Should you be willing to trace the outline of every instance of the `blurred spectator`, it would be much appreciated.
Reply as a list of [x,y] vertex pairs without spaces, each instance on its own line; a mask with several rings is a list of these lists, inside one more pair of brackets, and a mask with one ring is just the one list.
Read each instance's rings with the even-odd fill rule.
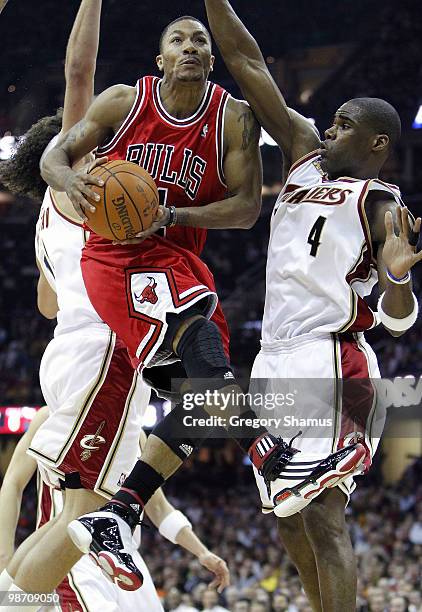
[[204,591],[202,600],[203,606],[202,610],[205,612],[230,612],[227,608],[220,606],[218,602],[218,596],[217,592],[213,590],[208,589]]

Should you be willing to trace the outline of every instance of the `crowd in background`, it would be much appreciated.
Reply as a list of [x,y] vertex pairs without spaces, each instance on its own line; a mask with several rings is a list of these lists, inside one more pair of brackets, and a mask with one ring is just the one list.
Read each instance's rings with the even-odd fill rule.
[[[190,555],[164,541],[153,529],[144,529],[142,549],[167,612],[311,612],[296,573],[278,541],[276,518],[260,514],[258,497],[249,466],[244,465],[230,444],[202,449],[200,455],[170,481],[166,489],[172,501],[186,513],[205,543],[229,562],[233,584],[221,597],[206,588],[209,575]],[[303,43],[302,16],[306,11],[310,32],[305,43],[310,46],[348,42],[356,43],[352,55],[302,107],[293,98],[288,101],[327,128],[332,112],[347,98],[370,95],[385,97],[399,109],[406,132],[422,99],[416,83],[421,83],[422,25],[418,0],[401,0],[399,12],[395,0],[386,0],[380,10],[377,0],[345,0],[341,2],[290,0],[274,7],[271,20],[258,19],[256,1],[245,0],[237,5],[260,42],[265,43],[265,54],[277,57]],[[359,612],[422,612],[422,461],[418,459],[397,486],[385,486],[378,468],[361,481],[348,508],[348,519],[359,564]],[[12,198],[0,190],[0,405],[41,405],[43,401],[38,380],[38,364],[55,326],[40,315],[36,307],[37,270],[34,259],[34,231],[39,205],[29,200]],[[262,214],[252,231],[210,231],[204,257],[214,273],[217,287],[230,326],[232,362],[239,377],[247,377],[258,349],[265,288],[265,264],[271,211],[280,185],[280,154],[269,146],[263,150],[265,194]],[[15,133],[22,133],[43,114],[52,113],[63,101],[63,58],[66,41],[77,3],[64,3],[57,16],[57,0],[43,0],[43,7],[58,24],[55,28],[39,14],[30,24],[22,3],[10,3],[11,10],[16,11],[23,29],[18,41],[14,32],[4,31],[0,78],[0,92],[10,91],[0,109],[0,137],[13,122]],[[158,21],[147,3],[106,0],[97,81],[97,91],[115,82],[133,82],[139,74],[154,71]],[[422,318],[402,340],[393,339],[381,328],[368,332],[367,338],[377,353],[383,376],[418,374],[422,371]],[[422,146],[413,146],[411,166],[405,150],[414,137],[408,133],[382,178],[401,184],[418,215],[421,210],[422,175],[416,171],[422,161]],[[24,539],[32,530],[35,517],[35,490],[33,482],[24,498],[17,541]],[[236,88],[220,62],[214,74],[222,85],[236,93]],[[184,12],[204,17],[197,1],[185,0]],[[413,275],[415,294],[421,296],[422,263]],[[28,63],[28,46],[38,49],[35,63]],[[128,53],[128,41],[133,41],[137,53]],[[283,25],[283,36],[274,24],[279,22]],[[361,29],[356,26],[360,18],[365,21]],[[265,12],[266,0],[258,9]],[[142,37],[137,24],[143,23]]]
[[[167,483],[165,489],[170,500],[189,517],[195,531],[212,551],[227,560],[231,575],[231,585],[221,596],[206,588],[212,577],[191,554],[165,540],[147,520],[142,532],[141,550],[167,612],[312,612],[302,589],[296,570],[289,560],[278,538],[276,517],[260,513],[259,499],[250,467],[243,464],[237,451],[230,442],[219,445],[214,441],[215,448],[205,448]],[[348,521],[358,561],[358,612],[422,612],[422,459],[416,460],[407,470],[400,483],[390,487],[384,484],[380,472],[381,459],[379,456],[369,476],[358,479],[358,486],[347,509]],[[35,487],[33,481],[23,498],[23,509],[18,528],[18,543],[32,531],[35,518]]]

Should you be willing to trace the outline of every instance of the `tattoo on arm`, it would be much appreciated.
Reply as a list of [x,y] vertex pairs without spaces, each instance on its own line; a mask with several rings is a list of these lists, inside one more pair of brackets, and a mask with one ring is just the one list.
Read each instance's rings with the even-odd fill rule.
[[79,140],[79,139],[84,138],[86,131],[86,121],[87,120],[83,119],[74,126],[65,139],[65,143],[73,144]]
[[252,142],[254,141],[256,133],[256,128],[254,116],[250,110],[246,110],[246,111],[240,114],[238,118],[238,123],[242,123],[243,127],[242,134],[242,150],[247,150]]

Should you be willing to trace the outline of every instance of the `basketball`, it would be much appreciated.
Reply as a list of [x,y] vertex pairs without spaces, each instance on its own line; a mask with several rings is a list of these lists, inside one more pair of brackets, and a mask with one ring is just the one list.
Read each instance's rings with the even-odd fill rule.
[[86,209],[87,226],[97,234],[109,240],[124,240],[134,238],[136,234],[149,228],[154,220],[159,203],[158,191],[155,182],[149,173],[135,163],[119,160],[115,160],[96,167],[92,170],[91,174],[105,181],[103,186],[90,185],[91,189],[101,197],[99,201],[88,200],[96,207],[96,211],[93,213]]

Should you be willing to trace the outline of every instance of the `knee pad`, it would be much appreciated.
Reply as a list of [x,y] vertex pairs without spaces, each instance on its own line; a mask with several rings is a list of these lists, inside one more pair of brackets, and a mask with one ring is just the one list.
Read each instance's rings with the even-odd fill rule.
[[200,318],[192,322],[183,334],[177,346],[177,353],[180,358],[192,385],[193,391],[202,392],[208,390],[217,390],[235,382],[234,376],[224,350],[219,330],[215,323],[204,318]]
[[153,430],[152,434],[161,439],[183,462],[197,448],[204,442],[215,427],[211,426],[207,427],[193,427],[184,424],[184,418],[188,415],[190,417],[200,419],[209,418],[208,414],[204,409],[199,406],[195,406],[192,410],[186,411],[182,403],[178,403],[175,407]]

